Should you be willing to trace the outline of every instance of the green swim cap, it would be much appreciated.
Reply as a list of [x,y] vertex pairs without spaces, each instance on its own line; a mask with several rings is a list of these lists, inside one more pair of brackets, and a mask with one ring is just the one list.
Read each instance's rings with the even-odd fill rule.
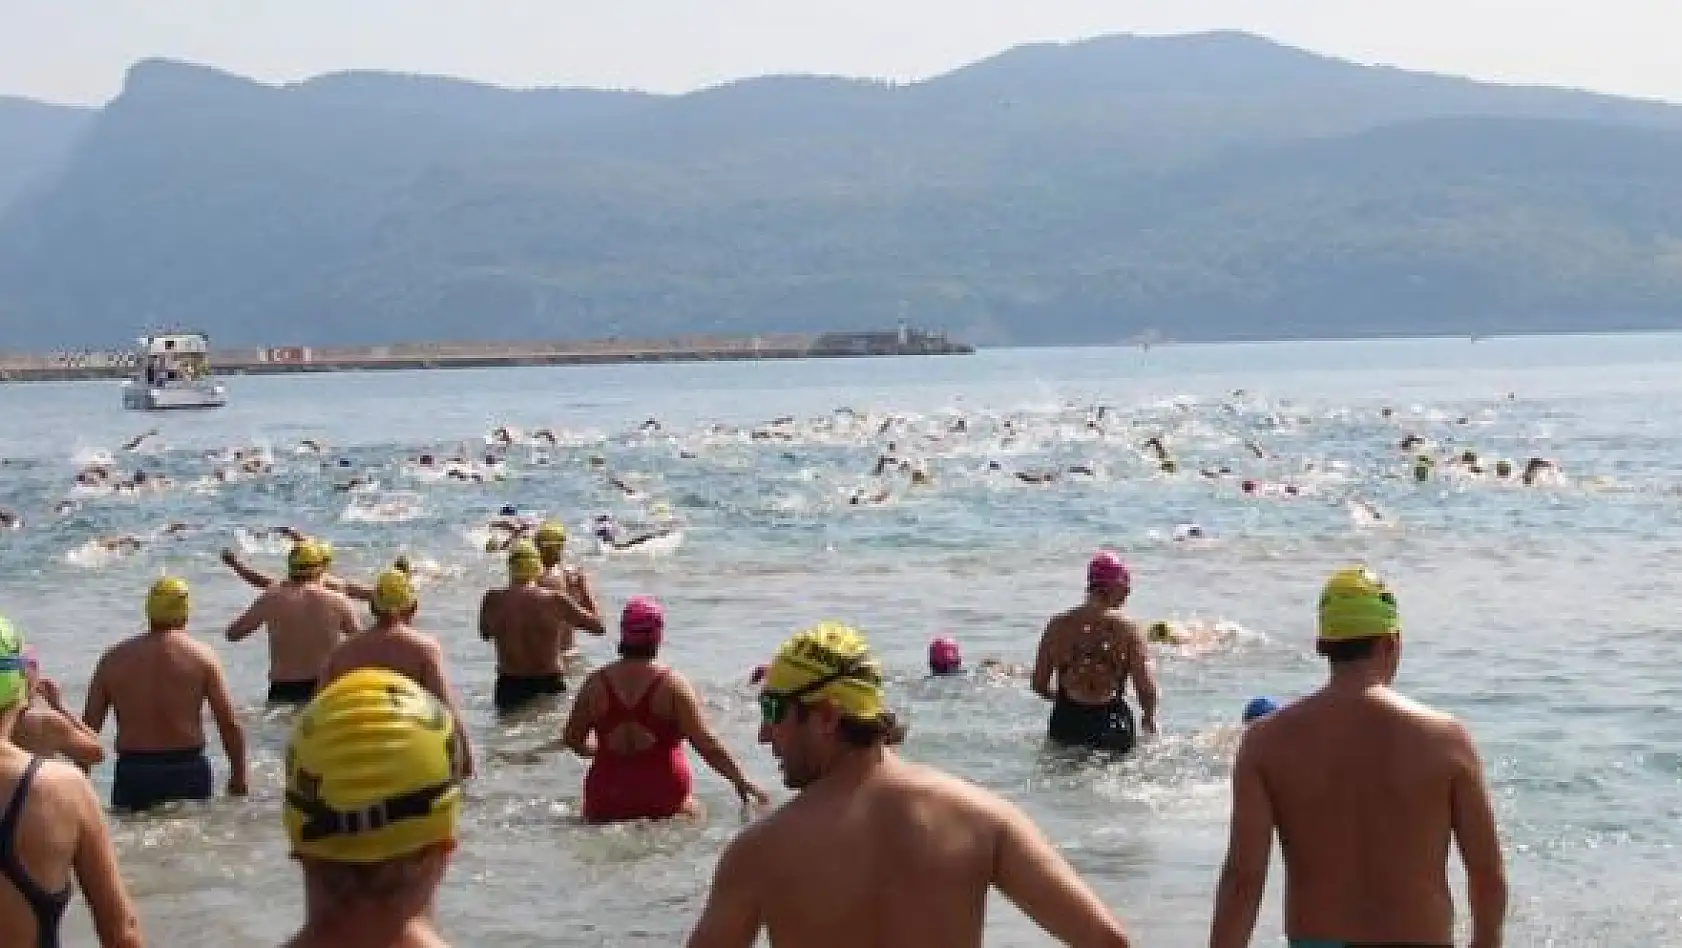
[[0,616],[0,711],[7,710],[27,696],[27,678],[23,653],[24,643],[23,637],[4,616]]

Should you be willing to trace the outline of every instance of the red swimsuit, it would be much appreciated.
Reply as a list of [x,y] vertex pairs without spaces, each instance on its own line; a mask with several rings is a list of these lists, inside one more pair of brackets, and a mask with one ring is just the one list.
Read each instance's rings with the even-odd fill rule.
[[[666,669],[658,670],[636,703],[627,707],[607,678],[602,680],[608,707],[595,725],[599,746],[584,780],[584,818],[591,822],[611,822],[644,819],[666,819],[679,813],[691,795],[692,777],[683,745],[684,738],[676,721],[655,715],[651,708],[653,697],[665,679]],[[654,737],[654,744],[639,752],[621,755],[606,748],[606,737],[627,723],[640,726]]]

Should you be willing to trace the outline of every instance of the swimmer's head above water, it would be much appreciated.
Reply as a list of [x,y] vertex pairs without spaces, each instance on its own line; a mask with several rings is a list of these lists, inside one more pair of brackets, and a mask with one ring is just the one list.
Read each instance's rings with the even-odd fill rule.
[[664,612],[659,602],[652,597],[638,596],[627,600],[621,614],[619,653],[624,658],[652,659],[658,652],[663,640],[664,622]]
[[156,581],[149,590],[145,603],[145,613],[151,630],[157,632],[184,629],[188,622],[190,609],[190,591],[187,583],[180,578],[167,576]]
[[507,557],[508,568],[511,582],[517,586],[535,582],[543,576],[544,568],[539,548],[528,540],[517,540],[509,546]]
[[1243,709],[1242,718],[1243,723],[1247,725],[1276,711],[1279,706],[1271,697],[1259,696],[1250,700]]
[[942,636],[931,640],[928,649],[928,662],[930,673],[939,676],[957,674],[963,670],[963,661],[958,643],[951,637]]
[[534,535],[534,543],[540,554],[544,567],[556,566],[561,560],[567,538],[566,527],[557,521],[547,520],[540,524]]
[[311,538],[302,538],[297,541],[289,552],[287,561],[289,577],[294,580],[303,581],[317,578],[326,571],[332,560],[331,548],[325,542]]
[[1382,579],[1373,571],[1364,567],[1349,567],[1333,573],[1324,586],[1318,605],[1318,628],[1316,650],[1336,668],[1373,659],[1383,659],[1386,680],[1393,679],[1398,664],[1401,630],[1397,600]]
[[407,572],[393,568],[381,573],[376,580],[370,604],[371,611],[378,619],[407,621],[413,617],[418,609],[418,600],[415,594],[411,578]]
[[1107,548],[1096,553],[1088,563],[1086,574],[1087,592],[1090,597],[1101,599],[1108,605],[1114,606],[1124,603],[1130,592],[1131,581],[1130,572],[1117,553]]
[[10,711],[17,705],[28,702],[30,689],[30,675],[27,665],[26,644],[23,636],[4,616],[0,616],[0,713]]
[[887,706],[882,667],[859,632],[838,622],[825,622],[791,636],[778,650],[769,667],[759,695],[761,715],[760,742],[769,743],[782,765],[785,785],[800,790],[822,777],[835,763],[851,753],[902,743],[906,730]]

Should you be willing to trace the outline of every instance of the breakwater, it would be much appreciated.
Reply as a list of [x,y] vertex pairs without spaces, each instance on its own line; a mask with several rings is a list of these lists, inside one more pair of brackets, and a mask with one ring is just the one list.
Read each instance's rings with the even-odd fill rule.
[[[973,346],[951,340],[943,333],[903,328],[897,331],[806,334],[787,333],[746,336],[689,336],[658,340],[573,340],[543,343],[414,343],[377,346],[235,348],[212,350],[210,359],[220,375],[253,375],[327,372],[680,362],[973,354]],[[59,352],[47,355],[0,354],[0,381],[36,381],[127,378],[133,374],[136,357],[132,351]]]

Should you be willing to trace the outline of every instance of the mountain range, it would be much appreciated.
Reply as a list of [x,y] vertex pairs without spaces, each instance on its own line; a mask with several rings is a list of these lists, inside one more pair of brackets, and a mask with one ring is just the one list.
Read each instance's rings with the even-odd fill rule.
[[184,62],[140,61],[115,99],[96,111],[0,99],[0,348],[122,345],[142,329],[191,325],[224,345],[321,345],[433,340],[523,340],[883,328],[902,318],[984,345],[1653,329],[1682,327],[1682,107],[1563,89],[1505,86],[1342,61],[1237,32],[1028,45],[925,81],[903,84],[794,75],[751,79],[677,96],[579,89],[512,90],[430,77],[352,71],[274,87]]

